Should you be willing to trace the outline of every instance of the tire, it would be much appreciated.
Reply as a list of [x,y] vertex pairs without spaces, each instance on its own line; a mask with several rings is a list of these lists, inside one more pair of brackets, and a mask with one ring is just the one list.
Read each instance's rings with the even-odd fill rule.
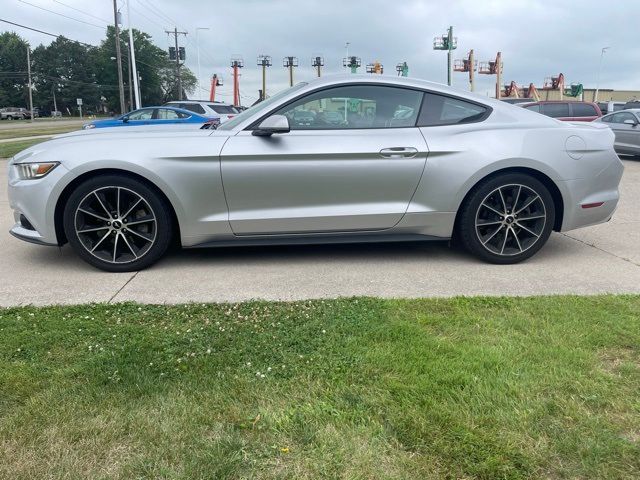
[[487,262],[497,264],[514,264],[528,259],[541,249],[547,241],[555,223],[555,207],[552,196],[543,183],[529,175],[517,173],[506,173],[484,180],[473,189],[463,203],[457,225],[456,234],[460,242],[470,253]]
[[162,197],[152,188],[140,181],[124,175],[110,174],[89,179],[78,186],[71,194],[64,208],[63,219],[64,232],[73,250],[86,262],[99,269],[111,272],[126,272],[142,270],[152,265],[164,255],[172,241],[174,227],[170,207]]

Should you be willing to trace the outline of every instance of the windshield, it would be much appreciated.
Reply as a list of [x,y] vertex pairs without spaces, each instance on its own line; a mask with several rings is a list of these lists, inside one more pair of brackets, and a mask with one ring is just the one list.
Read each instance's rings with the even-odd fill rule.
[[238,113],[234,107],[232,106],[213,104],[208,104],[208,105],[215,113],[222,114],[236,114]]
[[290,94],[307,86],[307,83],[302,82],[294,86],[284,90],[249,108],[221,125],[217,130],[232,130],[238,125],[262,110],[268,109],[271,105],[275,103],[285,96]]

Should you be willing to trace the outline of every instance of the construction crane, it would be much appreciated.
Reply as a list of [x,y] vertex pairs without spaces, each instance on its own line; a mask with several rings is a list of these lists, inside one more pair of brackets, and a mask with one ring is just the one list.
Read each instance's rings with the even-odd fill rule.
[[518,98],[520,97],[519,92],[519,88],[516,83],[515,81],[511,81],[509,84],[505,84],[505,97],[510,98],[508,97]]
[[216,74],[212,75],[211,83],[209,101],[214,102],[215,101],[216,87],[224,85],[223,84],[223,82],[221,77],[220,77]]
[[562,101],[563,96],[574,97],[580,97],[583,93],[583,84],[574,83],[570,84],[569,88],[566,87],[564,73],[560,73],[557,77],[546,77],[543,88],[545,90],[558,90],[560,94],[560,98]]
[[403,63],[398,63],[396,66],[396,70],[398,74],[398,76],[406,77],[408,76],[409,68],[407,62],[401,62]]
[[454,65],[454,71],[461,72],[469,72],[469,77],[470,91],[474,92],[475,88],[475,72],[477,69],[477,62],[474,58],[474,49],[470,50],[466,59],[459,60],[455,60]]
[[537,89],[533,83],[531,83],[526,91],[525,97],[534,99],[536,101],[540,101],[540,97]]
[[343,59],[343,66],[346,67],[350,68],[352,74],[353,74],[357,73],[357,69],[361,66],[361,61],[360,57],[353,56],[349,56],[344,58]]
[[453,34],[453,27],[451,26],[447,29],[447,33],[433,39],[433,49],[438,50],[447,51],[447,75],[448,85],[451,86],[452,84],[452,51],[457,48],[457,38]]
[[366,71],[367,73],[378,74],[383,74],[383,70],[384,72],[383,66],[378,60],[374,62],[366,65]]
[[323,56],[319,55],[316,55],[316,56],[312,58],[312,66],[316,68],[317,70],[317,76],[320,77],[321,75],[321,67],[324,66],[324,60]]
[[478,74],[496,75],[496,99],[500,99],[502,87],[501,86],[502,81],[503,65],[502,59],[501,52],[498,52],[495,61],[481,62],[479,65]]

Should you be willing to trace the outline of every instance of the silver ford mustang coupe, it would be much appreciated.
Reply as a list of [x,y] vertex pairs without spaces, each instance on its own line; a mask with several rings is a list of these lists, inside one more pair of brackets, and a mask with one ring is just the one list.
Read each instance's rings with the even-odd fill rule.
[[340,75],[299,84],[252,107],[214,131],[105,129],[67,134],[24,150],[9,162],[9,196],[16,222],[10,232],[17,238],[44,245],[69,244],[87,263],[108,271],[131,271],[148,267],[162,257],[173,242],[184,247],[238,246],[242,245],[433,240],[454,239],[481,260],[507,265],[529,258],[545,244],[552,230],[565,231],[610,220],[616,206],[623,167],[614,150],[614,134],[605,124],[569,124],[504,103],[422,80],[379,76]]

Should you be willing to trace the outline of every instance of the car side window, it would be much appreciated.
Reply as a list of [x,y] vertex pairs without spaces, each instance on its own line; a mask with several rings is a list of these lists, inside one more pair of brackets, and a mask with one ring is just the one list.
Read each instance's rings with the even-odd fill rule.
[[199,114],[204,114],[205,110],[201,105],[197,104],[191,104],[187,103],[185,104],[181,104],[181,106],[180,107]]
[[528,106],[523,107],[526,108],[528,110],[535,112],[540,113],[540,105],[538,104],[534,105]]
[[153,109],[143,109],[138,111],[130,113],[128,117],[129,121],[134,120],[148,120],[152,119],[153,113]]
[[626,112],[621,112],[613,115],[610,121],[612,123],[623,124],[625,120],[631,120],[637,123],[637,119],[630,113]]
[[569,117],[569,107],[568,103],[548,103],[542,105],[542,113],[546,115],[554,118],[565,117]]
[[579,103],[575,102],[577,103],[572,103],[572,115],[570,116],[577,117],[589,117],[598,115],[594,106],[590,104],[586,103]]
[[398,87],[371,85],[351,85],[331,88],[312,93],[285,106],[273,113],[287,116],[292,130],[358,129],[410,127],[415,126],[423,95],[421,91]]
[[488,109],[484,106],[461,99],[433,93],[425,93],[425,97],[422,106],[418,120],[418,126],[424,127],[428,126],[451,125],[469,123],[481,120],[485,117]]
[[185,114],[180,115],[180,112],[177,112],[173,110],[163,108],[159,108],[161,109],[158,109],[157,119],[164,120],[173,120],[181,118],[184,118]]

